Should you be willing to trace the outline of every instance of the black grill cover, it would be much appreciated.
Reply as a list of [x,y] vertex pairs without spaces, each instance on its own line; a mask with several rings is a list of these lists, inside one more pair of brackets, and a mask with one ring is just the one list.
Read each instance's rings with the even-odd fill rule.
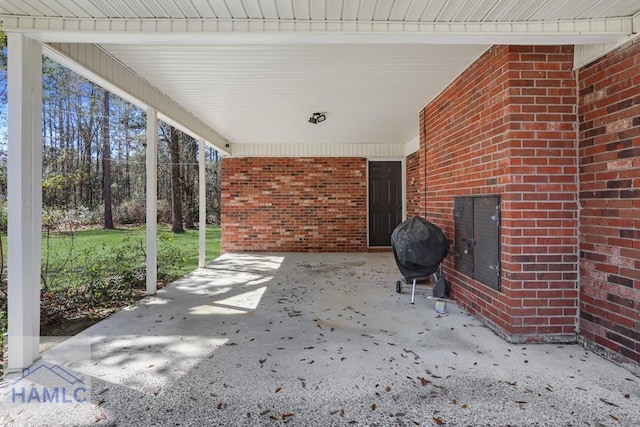
[[398,225],[394,230],[391,237],[393,252],[398,268],[405,279],[425,277],[436,272],[441,262],[447,254],[449,243],[441,229],[432,223],[420,217],[415,216]]

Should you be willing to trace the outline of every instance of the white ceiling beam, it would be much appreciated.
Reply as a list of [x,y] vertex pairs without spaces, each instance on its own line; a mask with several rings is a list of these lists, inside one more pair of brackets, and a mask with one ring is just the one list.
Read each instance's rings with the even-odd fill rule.
[[198,139],[203,139],[224,155],[230,154],[230,145],[227,140],[177,103],[95,45],[87,43],[78,44],[74,43],[51,43],[43,45],[43,53],[57,62],[137,106],[144,109],[152,108],[158,112],[158,117],[170,125]]
[[395,21],[306,21],[259,19],[97,19],[1,16],[5,32],[21,31],[42,42],[91,43],[184,44],[214,44],[218,43],[265,44],[279,43],[296,44],[323,43],[394,43],[469,44],[555,44],[613,43],[632,34],[638,19],[634,17],[558,21],[496,22],[448,22],[422,23]]

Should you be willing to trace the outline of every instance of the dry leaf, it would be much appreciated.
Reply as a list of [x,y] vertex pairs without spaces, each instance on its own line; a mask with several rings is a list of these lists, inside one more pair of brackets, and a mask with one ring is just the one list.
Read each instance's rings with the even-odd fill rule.
[[630,397],[630,394],[626,394],[623,396],[627,399],[631,398]]
[[611,406],[618,407],[619,407],[618,405],[612,402],[610,402],[602,398],[600,398],[601,401],[606,404]]
[[281,387],[277,387],[279,388],[276,388],[275,393],[279,393],[281,391]]
[[465,409],[469,406],[466,404],[462,404],[461,407],[463,409]]
[[371,406],[371,410],[374,411],[376,410],[377,406],[374,402]]
[[457,405],[458,401],[455,399],[453,399],[452,402],[453,405]]
[[444,425],[445,423],[441,418],[437,417],[433,417],[434,422],[438,425]]
[[429,382],[427,379],[421,377],[417,377],[417,378],[420,382],[422,386],[425,386],[430,383]]
[[619,418],[612,414],[610,414],[610,417],[616,421],[619,421]]
[[286,413],[282,414],[282,420],[286,420],[286,419],[291,417],[295,414],[291,413]]

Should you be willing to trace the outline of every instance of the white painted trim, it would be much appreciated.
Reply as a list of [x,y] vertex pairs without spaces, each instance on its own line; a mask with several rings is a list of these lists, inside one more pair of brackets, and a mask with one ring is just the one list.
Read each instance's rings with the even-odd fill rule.
[[146,147],[146,246],[147,250],[146,255],[146,295],[155,295],[157,288],[157,146],[158,120],[157,111],[148,108],[147,112],[146,133],[147,131]]
[[402,219],[405,220],[407,215],[406,194],[406,157],[397,157],[395,158],[368,158],[366,162],[366,213],[366,230],[367,248],[371,249],[374,248],[387,248],[383,246],[371,246],[369,243],[370,232],[369,221],[370,217],[369,190],[369,165],[371,162],[396,161],[401,163],[401,184],[402,206]]
[[584,45],[576,45],[574,49],[574,62],[573,69],[576,70],[581,68],[595,61],[620,47],[624,44],[637,38],[640,37],[639,32],[629,37],[620,40],[614,43],[604,43]]
[[8,34],[8,80],[11,85],[8,95],[8,198],[8,346],[7,369],[12,372],[28,367],[39,357],[40,329],[40,283],[42,208],[42,130],[41,126],[42,100],[42,46],[22,34]]
[[192,136],[196,139],[204,139],[217,150],[225,154],[229,154],[228,141],[159,90],[151,85],[96,45],[84,43],[79,44],[71,43],[52,43],[43,45],[44,54],[64,66],[92,81],[127,101],[143,109],[152,108],[156,110],[160,119],[174,127]]
[[206,197],[205,150],[205,140],[199,140],[198,142],[199,148],[198,156],[199,170],[199,258],[198,267],[205,267],[206,263]]
[[466,22],[353,21],[261,19],[152,19],[28,17],[1,14],[5,31],[24,31],[40,41],[75,43],[198,44],[237,43],[243,44],[288,43],[300,44],[319,43],[403,43],[466,44],[550,44],[612,43],[633,32],[633,17],[556,21]]
[[387,158],[399,158],[404,156],[404,144],[346,144],[234,144],[233,149],[233,157],[354,157]]
[[421,136],[417,135],[415,137],[405,143],[405,156],[408,156],[420,150],[420,137]]

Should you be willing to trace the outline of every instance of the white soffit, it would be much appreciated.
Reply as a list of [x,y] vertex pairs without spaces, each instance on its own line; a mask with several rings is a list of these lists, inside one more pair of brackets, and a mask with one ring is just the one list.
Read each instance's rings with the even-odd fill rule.
[[[476,59],[489,46],[383,45],[206,46],[102,45],[106,50],[154,86],[158,87],[233,143],[404,143],[417,133],[417,113],[454,78]],[[326,112],[327,121],[315,125],[307,122],[313,112]]]
[[[361,144],[350,152],[387,154],[389,144],[398,144],[401,150],[414,150],[419,110],[492,44],[577,44],[577,59],[584,62],[638,33],[640,2],[633,0],[164,0],[0,0],[0,16],[7,31],[21,31],[43,42],[95,44],[128,68],[230,142],[235,153],[296,154],[301,150],[283,147],[301,144],[317,144],[309,153],[331,153],[331,145]],[[315,111],[326,112],[327,121],[313,126],[306,121]]]

